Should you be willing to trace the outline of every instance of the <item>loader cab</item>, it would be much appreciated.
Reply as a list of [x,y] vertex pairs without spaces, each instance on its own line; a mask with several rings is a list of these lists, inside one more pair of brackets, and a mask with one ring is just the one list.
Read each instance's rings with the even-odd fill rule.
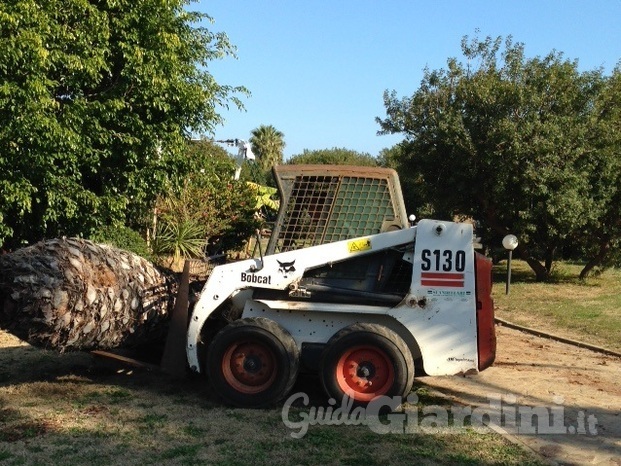
[[[338,241],[351,238],[408,228],[410,224],[406,213],[397,173],[392,169],[376,167],[341,166],[307,165],[278,165],[273,168],[274,177],[277,182],[281,200],[280,208],[267,248],[267,254],[274,254]],[[403,260],[404,247],[381,251],[350,260],[327,264],[308,270],[298,286],[308,290],[313,300],[328,302],[347,302],[353,304],[369,304],[394,305],[400,301],[408,290],[411,279],[411,265]],[[279,294],[271,291],[258,290],[258,297]]]
[[391,169],[377,167],[333,166],[317,165],[278,165],[273,168],[274,177],[277,182],[281,198],[281,206],[267,248],[267,254],[271,254],[323,244],[351,238],[404,228],[409,226],[397,173]]

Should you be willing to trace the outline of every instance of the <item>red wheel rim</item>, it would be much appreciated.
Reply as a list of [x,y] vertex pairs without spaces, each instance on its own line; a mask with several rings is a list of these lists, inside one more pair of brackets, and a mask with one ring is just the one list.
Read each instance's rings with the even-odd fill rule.
[[390,359],[385,352],[375,346],[357,346],[343,353],[336,364],[336,381],[341,390],[356,401],[367,402],[388,392],[394,381],[394,370]]
[[226,351],[222,359],[222,370],[224,378],[229,385],[239,392],[246,394],[254,394],[262,392],[271,386],[275,379],[277,374],[276,365],[276,360],[272,351],[264,344],[257,342],[244,342],[232,344]]

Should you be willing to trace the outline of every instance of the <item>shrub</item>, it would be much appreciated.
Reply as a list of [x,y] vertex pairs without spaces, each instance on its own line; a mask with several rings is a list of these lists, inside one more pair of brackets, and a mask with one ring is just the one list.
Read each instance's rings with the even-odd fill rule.
[[114,226],[110,225],[101,227],[89,238],[94,242],[107,244],[120,249],[132,252],[150,261],[154,261],[153,255],[145,239],[137,232],[126,226]]

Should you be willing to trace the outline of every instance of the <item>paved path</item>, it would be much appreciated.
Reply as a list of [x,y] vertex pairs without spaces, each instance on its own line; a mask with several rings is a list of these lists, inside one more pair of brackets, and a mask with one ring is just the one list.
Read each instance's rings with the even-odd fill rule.
[[[509,432],[509,438],[528,447],[553,463],[573,465],[608,465],[621,466],[621,358],[605,355],[504,327],[497,327],[498,349],[495,365],[478,374],[470,376],[436,377],[421,377],[418,381],[438,390],[456,401],[474,407],[487,407],[492,412],[490,400],[499,399],[501,404],[509,413],[536,407],[544,415],[549,413],[553,423],[554,412],[559,413],[555,430],[562,433],[541,433],[547,426],[546,421],[540,421],[539,434],[525,435],[505,423],[504,430]],[[515,427],[520,426],[519,415]]]

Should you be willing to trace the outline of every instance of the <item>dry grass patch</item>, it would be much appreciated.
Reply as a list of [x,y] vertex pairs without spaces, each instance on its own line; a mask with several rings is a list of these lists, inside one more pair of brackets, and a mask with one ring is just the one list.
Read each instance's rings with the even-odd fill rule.
[[495,283],[493,293],[496,306],[496,316],[507,320],[588,343],[602,346],[621,352],[621,342],[619,338],[621,331],[621,271],[613,269],[583,282],[577,279],[581,266],[570,264],[558,264],[553,283],[534,283],[534,275],[523,261],[514,261],[512,282],[509,295],[505,295],[506,264],[501,264],[495,267]]

